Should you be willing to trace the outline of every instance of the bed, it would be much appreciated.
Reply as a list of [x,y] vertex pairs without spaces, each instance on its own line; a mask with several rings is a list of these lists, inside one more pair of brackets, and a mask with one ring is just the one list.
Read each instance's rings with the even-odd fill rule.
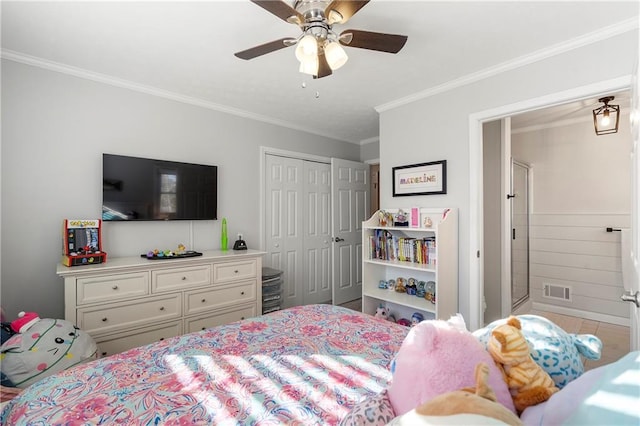
[[169,339],[84,364],[43,379],[28,388],[5,406],[0,416],[0,424],[24,425],[85,424],[256,424],[327,425],[338,424],[355,404],[384,390],[391,379],[389,366],[409,329],[405,327],[345,308],[328,305],[310,305],[296,307],[255,318]]

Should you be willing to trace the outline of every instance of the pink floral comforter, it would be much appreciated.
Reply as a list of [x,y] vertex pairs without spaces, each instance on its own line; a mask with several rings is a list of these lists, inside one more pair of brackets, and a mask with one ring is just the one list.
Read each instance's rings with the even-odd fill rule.
[[329,305],[311,305],[296,307],[255,318],[169,339],[75,367],[37,382],[8,404],[0,415],[0,424],[13,425],[160,424],[164,425],[185,424],[266,425],[287,424],[314,425],[339,423],[354,404],[366,396],[374,395],[386,387],[391,377],[388,367],[408,331],[405,327],[350,310]]

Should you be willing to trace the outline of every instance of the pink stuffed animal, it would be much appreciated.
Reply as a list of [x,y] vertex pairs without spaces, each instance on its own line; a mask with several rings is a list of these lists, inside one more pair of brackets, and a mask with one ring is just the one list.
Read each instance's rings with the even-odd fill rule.
[[489,366],[488,383],[495,392],[498,402],[515,413],[513,402],[507,386],[493,359],[480,342],[467,330],[463,317],[459,314],[448,321],[436,320],[423,321],[413,327],[405,339],[394,361],[392,381],[387,393],[397,417],[440,395],[463,388],[475,386],[474,372],[477,364],[483,362]]

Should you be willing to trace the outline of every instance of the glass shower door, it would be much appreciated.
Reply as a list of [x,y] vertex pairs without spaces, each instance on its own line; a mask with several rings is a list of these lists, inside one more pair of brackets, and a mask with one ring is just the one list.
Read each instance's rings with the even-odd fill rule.
[[528,185],[529,167],[525,164],[512,160],[511,169],[512,180],[511,181],[511,192],[510,196],[511,204],[511,228],[512,232],[511,247],[511,293],[512,311],[529,298],[529,219],[528,196]]

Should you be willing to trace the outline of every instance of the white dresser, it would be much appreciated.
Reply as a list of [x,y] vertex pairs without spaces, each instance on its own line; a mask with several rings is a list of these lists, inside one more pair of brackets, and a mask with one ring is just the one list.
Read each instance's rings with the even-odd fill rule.
[[259,315],[262,311],[262,288],[261,277],[263,252],[254,250],[230,251],[208,251],[197,257],[163,260],[150,260],[138,257],[109,258],[105,264],[67,267],[59,263],[56,273],[64,279],[65,297],[65,318],[90,334],[97,342],[101,356],[107,356],[135,347],[171,337]]

